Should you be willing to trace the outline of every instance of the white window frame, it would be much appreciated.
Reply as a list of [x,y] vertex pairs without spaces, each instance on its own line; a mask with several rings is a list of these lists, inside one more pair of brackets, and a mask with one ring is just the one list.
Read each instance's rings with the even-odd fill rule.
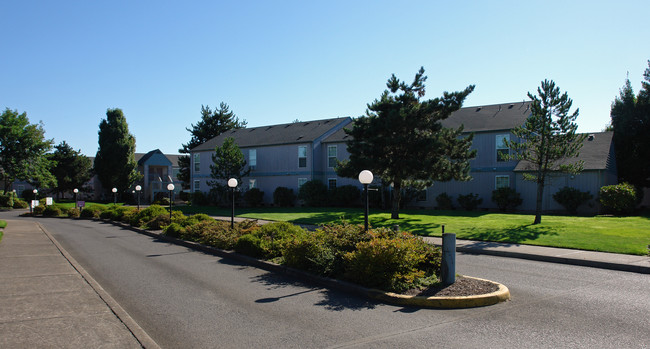
[[255,179],[249,179],[249,185],[248,183],[249,189],[249,190],[255,188],[257,188],[257,180]]
[[509,141],[510,139],[510,134],[499,134],[495,136],[495,151],[496,161],[499,162],[505,162],[510,160],[501,160],[499,156],[500,152],[500,151],[507,150],[507,153],[509,156],[510,152],[510,148],[506,145],[504,143],[505,140]]
[[194,155],[193,153],[193,164],[194,172],[196,173],[200,172],[200,155],[199,153],[195,153]]
[[249,149],[249,168],[253,170],[256,169],[257,160],[257,156],[256,149]]
[[[298,146],[298,168],[306,168],[307,166],[307,146]],[[304,166],[301,166],[301,158],[304,158]],[[301,151],[304,151],[304,156],[301,156]]]
[[[332,190],[337,188],[337,178],[328,178],[328,185],[327,183],[328,190]],[[332,188],[332,181],[334,184],[334,188]]]
[[[504,187],[510,188],[510,176],[508,175],[496,175],[495,178],[495,189],[498,189]],[[503,179],[501,178],[506,178],[507,180],[507,186],[499,186],[499,179]]]
[[306,178],[298,178],[298,188],[299,188],[307,182],[309,180]]
[[200,190],[200,180],[194,180],[193,183],[193,192],[199,192]]
[[[337,153],[337,146],[335,145],[328,145],[327,150],[328,168],[332,168],[336,167],[336,161],[338,160]],[[334,154],[332,157],[332,149]],[[332,160],[334,160],[333,164]]]

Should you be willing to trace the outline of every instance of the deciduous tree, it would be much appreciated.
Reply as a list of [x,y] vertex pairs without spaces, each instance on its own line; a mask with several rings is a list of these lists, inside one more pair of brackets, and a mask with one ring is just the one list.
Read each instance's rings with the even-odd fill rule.
[[552,80],[543,80],[537,90],[538,96],[532,95],[529,91],[528,96],[531,100],[531,115],[522,126],[515,128],[512,132],[519,140],[506,141],[507,145],[515,151],[507,158],[527,161],[527,167],[529,171],[524,173],[524,179],[536,182],[537,186],[536,206],[534,224],[541,224],[541,217],[543,194],[543,190],[550,172],[557,171],[572,173],[580,173],[583,165],[582,161],[574,161],[570,159],[577,157],[586,135],[576,134],[578,126],[575,121],[579,113],[578,108],[571,114],[572,101],[566,92],[562,93]]
[[8,107],[0,116],[0,168],[4,182],[4,191],[9,191],[11,186],[16,179],[21,179],[28,180],[37,175],[43,179],[47,178],[47,173],[42,172],[43,168],[43,157],[46,152],[51,149],[53,141],[45,139],[44,135],[45,133],[42,123],[36,124],[30,124],[26,113],[19,114],[17,110],[11,110]]
[[474,89],[473,84],[460,92],[444,93],[442,97],[428,100],[421,100],[425,94],[425,81],[424,68],[420,68],[411,84],[401,81],[392,75],[387,84],[388,90],[384,91],[380,98],[369,104],[365,116],[356,119],[353,128],[345,132],[353,137],[347,143],[347,148],[350,154],[349,161],[340,162],[336,172],[342,176],[356,178],[361,170],[369,170],[383,181],[393,185],[392,218],[399,219],[399,206],[402,188],[409,186],[423,189],[436,181],[469,180],[469,160],[475,157],[476,152],[470,150],[473,135],[461,137],[463,128],[453,129],[445,128],[439,123],[461,107],[464,100]]
[[55,177],[57,182],[56,191],[59,194],[72,190],[76,188],[81,189],[83,185],[92,177],[92,161],[86,156],[79,151],[75,151],[70,145],[64,141],[55,146],[54,152],[48,155],[51,165],[50,171]]

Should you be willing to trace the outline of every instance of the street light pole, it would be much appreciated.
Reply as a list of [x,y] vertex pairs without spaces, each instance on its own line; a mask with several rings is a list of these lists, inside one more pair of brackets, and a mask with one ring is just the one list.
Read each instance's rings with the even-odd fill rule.
[[167,185],[167,188],[169,192],[169,205],[170,217],[170,221],[171,223],[172,215],[172,195],[173,191],[175,188],[174,184],[171,183]]
[[114,205],[116,204],[117,194],[117,188],[113,187],[115,188],[112,188],[112,191],[114,195]]
[[140,185],[136,185],[135,190],[137,193],[137,204],[138,212],[140,209],[140,195],[142,188]]
[[73,189],[75,205],[75,207],[78,211],[79,210],[77,196],[79,191],[76,187],[75,189]]
[[368,186],[373,180],[373,173],[368,170],[364,170],[360,172],[358,178],[362,185],[363,183],[364,189],[365,200],[364,207],[364,228],[367,233],[368,230],[368,221],[369,207],[369,203]]
[[231,189],[232,195],[232,201],[231,220],[231,229],[234,229],[234,221],[235,201],[235,188],[238,184],[238,181],[234,178],[230,178],[228,181],[228,185]]

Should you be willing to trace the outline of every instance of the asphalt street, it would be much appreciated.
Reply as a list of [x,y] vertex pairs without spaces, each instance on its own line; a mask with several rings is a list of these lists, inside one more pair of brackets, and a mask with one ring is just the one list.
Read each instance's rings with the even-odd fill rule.
[[285,348],[335,348],[358,347],[387,348],[403,347],[480,348],[514,347],[593,348],[633,348],[648,347],[650,339],[650,275],[498,257],[458,254],[456,272],[501,282],[510,289],[513,300],[490,307],[454,310],[417,309],[387,305],[309,284],[232,261],[171,244],[102,222],[36,218],[161,347],[206,348],[278,347]]

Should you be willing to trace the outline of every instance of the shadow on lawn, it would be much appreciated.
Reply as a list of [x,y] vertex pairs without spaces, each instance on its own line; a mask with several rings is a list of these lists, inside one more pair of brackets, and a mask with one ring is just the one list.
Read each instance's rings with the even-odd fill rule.
[[465,232],[461,235],[463,239],[486,241],[519,243],[538,239],[541,235],[558,235],[556,232],[546,227],[531,224],[527,224],[513,228],[500,230],[494,229],[484,230],[477,232]]

